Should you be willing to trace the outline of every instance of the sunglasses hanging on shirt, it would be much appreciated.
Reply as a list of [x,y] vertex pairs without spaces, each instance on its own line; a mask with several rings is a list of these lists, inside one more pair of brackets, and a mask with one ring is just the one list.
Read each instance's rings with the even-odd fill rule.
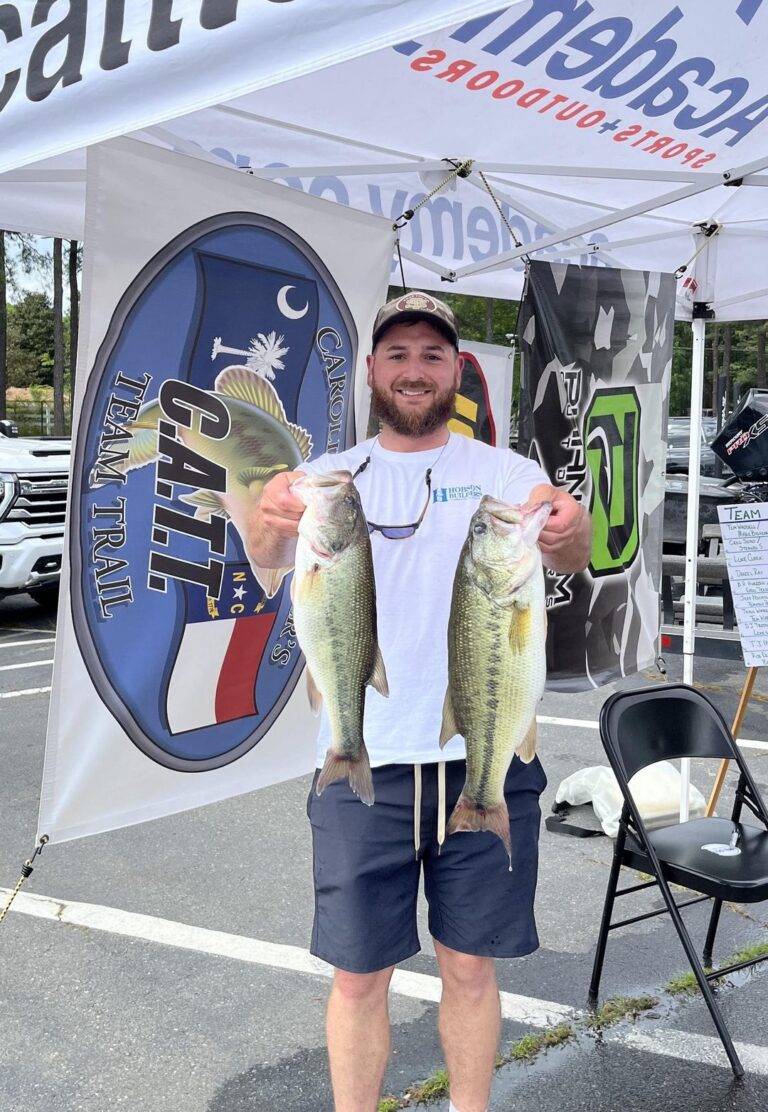
[[[368,533],[380,532],[386,539],[395,540],[406,539],[413,536],[419,528],[423,521],[431,500],[431,474],[447,445],[447,440],[434,464],[426,469],[425,482],[427,489],[427,497],[418,519],[413,523],[402,525],[381,525],[367,520]],[[352,476],[352,482],[367,468],[371,461],[372,455],[372,450]]]

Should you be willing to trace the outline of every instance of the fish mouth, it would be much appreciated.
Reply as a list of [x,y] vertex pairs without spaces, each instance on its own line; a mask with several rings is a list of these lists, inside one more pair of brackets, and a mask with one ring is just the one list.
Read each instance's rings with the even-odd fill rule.
[[322,491],[325,495],[352,481],[352,474],[348,471],[335,471],[326,473],[310,474],[304,474],[290,485],[290,493],[307,504],[310,490]]
[[515,528],[519,528],[524,520],[524,514],[520,506],[516,506],[487,497],[482,508],[487,512],[492,526],[499,534],[508,534]]
[[349,471],[330,471],[325,473],[313,475],[309,477],[314,485],[320,488],[340,486],[352,481],[352,473]]
[[509,504],[495,499],[490,496],[484,496],[480,507],[488,513],[492,525],[497,532],[502,535],[510,532],[513,528],[522,526],[524,527],[536,517],[540,517],[542,526],[548,516],[552,504],[548,502],[540,502],[528,508],[518,505]]

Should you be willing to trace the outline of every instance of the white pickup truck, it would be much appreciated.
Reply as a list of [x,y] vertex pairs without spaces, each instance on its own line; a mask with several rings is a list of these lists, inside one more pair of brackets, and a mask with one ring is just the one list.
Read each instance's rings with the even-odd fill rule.
[[13,593],[26,592],[43,605],[53,605],[57,598],[63,550],[65,513],[69,480],[71,446],[69,439],[39,439],[15,436],[13,422],[1,421],[0,426],[0,598]]

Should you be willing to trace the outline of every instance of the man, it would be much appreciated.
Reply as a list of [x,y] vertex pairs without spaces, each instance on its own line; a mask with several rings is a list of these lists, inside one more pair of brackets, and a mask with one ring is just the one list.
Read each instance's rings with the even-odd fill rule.
[[[383,426],[379,436],[344,453],[322,457],[303,466],[306,472],[347,469],[354,473],[371,533],[377,592],[378,637],[389,680],[389,699],[367,687],[364,736],[374,775],[375,805],[364,808],[344,780],[310,796],[316,901],[311,951],[336,967],[327,1013],[327,1038],[336,1112],[375,1112],[389,1052],[388,987],[395,965],[419,951],[415,912],[420,869],[430,907],[429,923],[443,985],[439,1023],[455,1112],[486,1112],[502,1022],[494,958],[526,955],[538,947],[533,911],[540,813],[538,798],[547,781],[537,758],[526,766],[515,756],[505,786],[512,833],[514,870],[510,873],[502,841],[489,832],[441,834],[464,782],[464,741],[455,736],[441,752],[438,744],[443,700],[447,684],[447,628],[453,576],[471,517],[483,493],[514,503],[552,501],[553,510],[539,541],[546,565],[562,572],[583,570],[590,556],[591,526],[587,513],[571,496],[552,487],[538,464],[450,432],[447,426],[462,371],[453,311],[429,294],[413,292],[389,302],[377,314],[367,366],[374,411]],[[251,555],[261,566],[282,567],[293,563],[298,523],[305,506],[289,490],[299,473],[287,473],[267,483],[247,536]],[[322,766],[330,735],[322,724],[317,766]]]

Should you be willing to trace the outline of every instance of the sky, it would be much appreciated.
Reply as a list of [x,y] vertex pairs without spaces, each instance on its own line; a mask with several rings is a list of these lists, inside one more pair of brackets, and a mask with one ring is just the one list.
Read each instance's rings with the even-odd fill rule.
[[[18,264],[19,256],[19,247],[12,236],[6,235],[6,250],[9,260],[15,265],[20,293],[16,293],[8,287],[7,298],[9,303],[14,303],[26,292],[45,292],[52,300],[53,290],[52,255],[52,238],[32,237],[37,249],[47,255],[49,259],[48,267],[44,273],[24,274]],[[69,304],[66,254],[67,248],[65,244],[64,251],[64,303],[65,313]]]

